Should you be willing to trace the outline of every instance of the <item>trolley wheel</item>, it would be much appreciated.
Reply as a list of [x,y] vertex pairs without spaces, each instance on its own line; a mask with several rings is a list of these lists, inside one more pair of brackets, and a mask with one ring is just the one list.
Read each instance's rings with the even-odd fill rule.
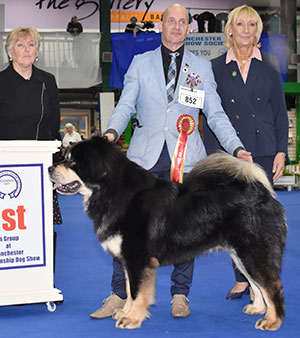
[[49,312],[54,312],[56,309],[56,304],[53,302],[47,302],[46,305]]

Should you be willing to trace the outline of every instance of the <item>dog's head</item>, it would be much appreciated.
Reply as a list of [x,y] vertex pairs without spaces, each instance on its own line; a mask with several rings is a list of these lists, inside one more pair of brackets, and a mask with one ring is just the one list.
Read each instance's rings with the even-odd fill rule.
[[56,183],[55,187],[58,192],[64,194],[71,195],[78,192],[84,195],[90,194],[95,186],[100,186],[105,178],[108,176],[110,171],[116,162],[113,155],[114,151],[113,152],[114,145],[108,142],[105,137],[92,137],[92,138],[75,144],[66,152],[64,160],[48,168],[49,175],[52,182]]

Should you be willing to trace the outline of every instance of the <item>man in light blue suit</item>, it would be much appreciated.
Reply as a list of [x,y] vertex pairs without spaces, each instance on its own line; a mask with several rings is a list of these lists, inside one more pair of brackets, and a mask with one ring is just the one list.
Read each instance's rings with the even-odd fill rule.
[[[135,56],[125,76],[123,93],[111,117],[105,134],[112,143],[123,133],[131,117],[136,111],[139,127],[135,129],[127,154],[128,158],[158,176],[169,180],[171,163],[179,136],[178,125],[182,117],[188,117],[188,121],[196,127],[188,137],[184,165],[184,173],[188,173],[198,161],[206,157],[206,151],[198,130],[199,109],[201,108],[207,119],[208,123],[225,150],[229,153],[247,161],[252,161],[251,153],[246,151],[222,108],[219,97],[216,91],[216,86],[210,62],[193,54],[184,47],[184,40],[190,29],[188,11],[178,3],[166,8],[160,27],[162,34],[162,45],[155,50]],[[190,313],[187,297],[193,274],[193,261],[176,265],[171,277],[174,284],[171,288],[172,300],[172,317],[187,317]],[[112,281],[112,295],[105,300],[103,306],[90,315],[93,318],[103,318],[111,316],[116,308],[122,308],[125,302],[126,295],[124,277],[120,263],[114,260],[113,264],[114,270]],[[171,52],[176,63],[170,71],[172,58]],[[175,90],[171,94],[172,84]],[[173,71],[173,78],[168,75]]]

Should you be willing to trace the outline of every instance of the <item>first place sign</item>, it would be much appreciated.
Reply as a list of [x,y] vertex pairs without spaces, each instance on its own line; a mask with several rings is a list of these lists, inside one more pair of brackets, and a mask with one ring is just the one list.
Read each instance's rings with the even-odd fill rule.
[[45,265],[45,237],[44,202],[43,179],[43,164],[33,164],[23,165],[0,165],[0,269],[10,269],[43,266]]

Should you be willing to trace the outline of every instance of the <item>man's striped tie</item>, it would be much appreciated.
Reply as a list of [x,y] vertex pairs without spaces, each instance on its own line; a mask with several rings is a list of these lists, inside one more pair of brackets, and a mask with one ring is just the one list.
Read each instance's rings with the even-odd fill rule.
[[173,100],[174,96],[175,88],[175,82],[177,70],[176,67],[176,57],[180,54],[177,52],[173,53],[169,53],[170,57],[171,55],[171,60],[168,71],[167,78],[167,87],[166,85],[168,102],[169,103]]

